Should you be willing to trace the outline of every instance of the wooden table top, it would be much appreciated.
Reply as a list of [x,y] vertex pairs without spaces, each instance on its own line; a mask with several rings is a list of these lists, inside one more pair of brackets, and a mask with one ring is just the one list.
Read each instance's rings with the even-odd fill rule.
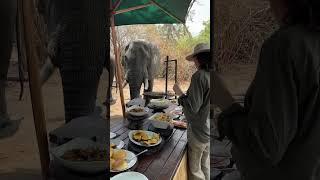
[[[174,129],[172,135],[166,140],[159,151],[153,154],[149,155],[147,154],[139,156],[137,164],[131,169],[128,171],[134,171],[139,172],[145,175],[151,180],[167,180],[173,179],[179,166],[187,147],[187,130],[179,129]],[[108,179],[109,173],[103,173],[95,175],[86,175],[72,172],[58,164],[55,164],[52,160],[51,167],[51,179],[56,180],[62,180],[66,179],[71,180],[102,180]],[[111,125],[110,130],[118,135],[116,138],[121,140],[125,142],[124,150],[128,148],[129,141],[128,132],[131,130],[127,128],[128,120],[119,120],[118,122]],[[149,121],[144,120],[143,129],[147,130],[149,125]],[[116,174],[111,174],[112,177]]]
[[[145,175],[148,179],[153,180],[169,180],[173,178],[186,150],[187,140],[187,131],[180,129],[174,129],[172,134],[166,141],[161,150],[156,153],[149,155],[142,155],[138,157],[138,161],[136,167],[132,171],[140,172]],[[131,130],[126,127],[127,120],[122,121],[124,122],[120,122],[111,126],[111,132],[117,133],[118,137],[115,139],[119,139],[125,142],[125,147],[123,148],[127,150],[129,141],[128,132]],[[146,131],[149,124],[148,121],[144,121],[144,128]]]

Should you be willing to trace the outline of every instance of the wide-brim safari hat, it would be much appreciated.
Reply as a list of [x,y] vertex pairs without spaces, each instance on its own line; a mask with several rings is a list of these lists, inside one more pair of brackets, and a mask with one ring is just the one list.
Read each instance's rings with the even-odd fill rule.
[[208,44],[204,43],[201,43],[197,44],[194,48],[194,49],[193,53],[187,56],[186,59],[186,60],[191,61],[193,61],[195,56],[198,54],[208,52],[210,52],[210,48]]

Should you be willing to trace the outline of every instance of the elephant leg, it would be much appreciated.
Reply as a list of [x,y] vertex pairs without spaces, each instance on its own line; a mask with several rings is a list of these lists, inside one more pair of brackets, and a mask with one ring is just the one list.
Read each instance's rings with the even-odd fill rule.
[[15,24],[16,10],[17,9],[15,0],[3,0],[0,4],[0,22],[3,26],[0,31],[1,42],[0,43],[0,138],[3,138],[11,136],[17,132],[20,122],[20,120],[16,121],[10,120],[7,109],[6,95],[5,91],[7,76],[10,60],[12,50],[12,46],[14,35],[13,33]]
[[[151,79],[149,79],[148,82],[148,89],[146,90],[143,91],[145,92],[152,92],[153,91],[154,79],[149,80]],[[148,105],[149,104],[151,99],[149,97],[145,97],[145,99],[146,103],[144,104]]]

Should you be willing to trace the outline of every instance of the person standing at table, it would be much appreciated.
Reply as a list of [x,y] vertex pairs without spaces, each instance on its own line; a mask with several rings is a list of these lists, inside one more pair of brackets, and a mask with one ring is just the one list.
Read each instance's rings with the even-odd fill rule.
[[173,89],[179,97],[178,102],[183,107],[183,111],[185,115],[188,122],[188,157],[189,171],[188,178],[191,180],[210,180],[210,150],[209,146],[210,140],[210,121],[209,117],[210,107],[210,80],[211,60],[210,49],[208,45],[203,43],[201,43],[195,46],[193,54],[186,57],[187,61],[193,61],[197,69],[197,70],[192,76],[191,83],[189,88],[186,94],[183,93],[179,85],[177,84],[174,85]]
[[218,119],[218,128],[222,139],[225,135],[230,139],[233,145],[232,150],[232,156],[235,161],[243,180],[269,180],[273,179],[294,180],[320,180],[320,146],[319,142],[320,134],[320,6],[319,1],[307,0],[297,0],[293,1],[283,0],[269,0],[276,19],[280,22],[281,27],[263,43],[255,77],[246,94],[244,106],[235,103],[223,80],[217,74],[214,78],[214,103],[223,110]]

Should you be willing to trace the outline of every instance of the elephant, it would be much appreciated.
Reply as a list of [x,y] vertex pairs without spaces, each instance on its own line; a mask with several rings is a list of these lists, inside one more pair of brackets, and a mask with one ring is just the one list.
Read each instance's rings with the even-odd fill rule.
[[[160,52],[157,46],[146,41],[142,40],[136,40],[131,42],[125,47],[123,59],[122,58],[125,74],[125,83],[129,83],[130,95],[130,99],[140,98],[140,92],[142,84],[144,84],[144,92],[153,92],[154,79],[157,74],[159,70],[160,60]],[[150,101],[146,98],[146,104]]]
[[6,94],[5,92],[6,88],[7,75],[8,71],[14,38],[14,32],[17,14],[17,0],[2,0],[0,4],[0,20],[2,27],[0,31],[1,42],[0,43],[0,138],[8,137],[14,135],[18,129],[20,124],[21,118],[17,119],[12,119],[14,118],[9,117],[7,109]]
[[69,0],[65,1],[59,0],[46,0],[44,4],[46,10],[44,11],[47,18],[48,31],[50,35],[48,46],[48,52],[49,56],[46,62],[41,69],[41,73],[40,77],[43,85],[53,71],[55,66],[58,68],[61,77],[63,89],[65,116],[65,122],[67,123],[76,118],[82,116],[87,116],[95,112],[96,106],[97,89],[106,59],[107,51],[107,27],[106,25],[108,16],[107,1],[103,0],[97,0],[93,1],[87,0]]

